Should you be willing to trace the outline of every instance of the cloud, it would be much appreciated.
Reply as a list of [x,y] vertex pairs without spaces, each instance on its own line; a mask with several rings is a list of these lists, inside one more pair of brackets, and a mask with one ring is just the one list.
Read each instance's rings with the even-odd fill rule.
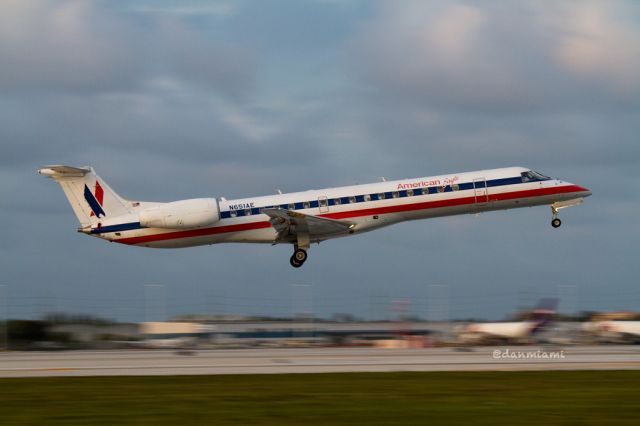
[[226,96],[237,97],[245,93],[252,83],[254,65],[243,48],[212,40],[180,19],[144,14],[145,18],[113,11],[107,3],[78,0],[50,1],[17,0],[2,4],[0,18],[0,89],[12,91],[34,91],[38,90],[78,92],[109,92],[134,90],[145,84],[147,80],[165,77],[170,77],[191,84],[204,86]]
[[441,58],[449,58],[448,60],[454,62],[461,62],[469,55],[473,54],[474,42],[479,34],[483,29],[482,27],[487,24],[487,15],[480,10],[474,7],[458,4],[454,4],[442,12],[432,25],[425,28],[425,42],[432,45],[433,48]]
[[589,106],[616,103],[640,102],[640,82],[635,72],[640,64],[640,31],[631,18],[620,19],[630,13],[628,3],[612,2],[570,2],[557,6],[552,3],[511,2],[507,5],[500,2],[433,2],[410,1],[406,2],[382,2],[377,12],[350,41],[352,71],[379,96],[385,99],[408,101],[415,105],[486,111],[528,111],[572,108],[578,105]]
[[613,90],[619,96],[630,92],[633,97],[640,96],[640,79],[637,74],[640,67],[640,29],[637,25],[638,11],[627,2],[604,2],[587,1],[571,3],[571,7],[561,7],[550,25],[560,35],[555,51],[559,62],[577,76],[605,86],[608,90]]
[[159,2],[154,0],[150,1],[139,0],[130,5],[130,10],[136,12],[159,14],[170,14],[183,15],[196,17],[215,16],[220,16],[225,17],[236,14],[238,2],[222,0],[212,0],[188,2],[181,1]]

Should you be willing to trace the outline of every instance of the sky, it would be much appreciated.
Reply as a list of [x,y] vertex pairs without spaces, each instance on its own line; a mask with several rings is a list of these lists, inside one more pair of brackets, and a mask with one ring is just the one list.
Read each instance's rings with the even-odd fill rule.
[[[640,3],[633,1],[259,1],[156,1],[4,0],[0,5],[0,212],[3,234],[0,240],[0,317],[35,318],[52,311],[82,313],[129,321],[153,320],[189,313],[287,316],[306,310],[321,318],[344,312],[370,319],[393,319],[401,311],[427,319],[472,318],[500,319],[542,297],[560,297],[560,311],[640,310],[639,263],[640,139]],[[541,207],[405,223],[360,236],[329,241],[311,248],[309,261],[299,270],[289,266],[290,246],[228,244],[173,250],[155,250],[111,244],[75,232],[78,224],[59,186],[35,173],[46,164],[90,165],[119,193],[130,200],[165,201],[198,197],[236,198],[379,181],[521,165],[593,190],[583,206],[562,210],[563,227],[552,229],[550,209]]]

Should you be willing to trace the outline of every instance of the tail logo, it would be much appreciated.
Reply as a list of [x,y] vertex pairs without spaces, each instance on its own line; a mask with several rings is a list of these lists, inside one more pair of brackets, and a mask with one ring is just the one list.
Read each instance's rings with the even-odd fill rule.
[[99,218],[107,215],[103,209],[104,191],[96,179],[95,190],[95,195],[91,191],[85,183],[84,190],[84,197],[87,202],[92,209],[91,216],[95,216]]

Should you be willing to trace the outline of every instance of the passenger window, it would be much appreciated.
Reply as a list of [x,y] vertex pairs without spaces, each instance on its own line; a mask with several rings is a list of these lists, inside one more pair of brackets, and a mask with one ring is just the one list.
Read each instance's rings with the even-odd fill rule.
[[397,198],[399,197],[399,193],[397,191],[393,191],[395,192],[392,192],[392,196],[393,198]]
[[310,202],[304,202],[303,204],[303,208],[306,209],[310,208]]
[[444,192],[444,186],[438,186],[437,188],[437,192],[440,193]]
[[410,197],[414,195],[414,191],[412,189],[408,189],[406,192],[407,196]]
[[335,206],[336,205],[340,205],[341,204],[341,200],[340,198],[336,198],[334,201]]
[[453,191],[457,191],[459,190],[459,186],[458,184],[454,184],[451,186]]
[[371,195],[367,194],[365,194],[364,197],[364,201],[366,202],[371,201]]
[[288,206],[288,209],[291,210],[295,210],[295,205],[294,203],[290,203]]
[[356,198],[354,197],[349,197],[349,203],[354,203],[356,202]]
[[319,201],[319,205],[323,207],[326,207],[327,205],[327,200],[325,199],[320,199]]
[[380,200],[384,200],[385,198],[385,193],[382,193],[378,194],[379,201]]
[[233,211],[230,211],[230,216],[233,217],[237,217],[237,212],[235,210],[231,210]]
[[245,209],[244,214],[246,216],[252,215],[251,214],[251,209]]

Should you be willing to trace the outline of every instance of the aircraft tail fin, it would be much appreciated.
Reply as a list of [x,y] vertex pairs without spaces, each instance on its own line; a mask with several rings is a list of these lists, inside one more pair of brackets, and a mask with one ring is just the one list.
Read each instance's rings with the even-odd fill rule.
[[558,298],[543,298],[539,300],[537,305],[532,312],[531,319],[534,323],[534,327],[532,333],[540,332],[548,326],[553,320],[555,316],[558,303]]
[[105,219],[129,213],[131,212],[131,207],[129,202],[118,195],[104,180],[99,177],[91,167],[75,167],[60,165],[53,165],[40,168],[37,173],[53,179],[60,184],[79,221],[83,227],[91,226]]

